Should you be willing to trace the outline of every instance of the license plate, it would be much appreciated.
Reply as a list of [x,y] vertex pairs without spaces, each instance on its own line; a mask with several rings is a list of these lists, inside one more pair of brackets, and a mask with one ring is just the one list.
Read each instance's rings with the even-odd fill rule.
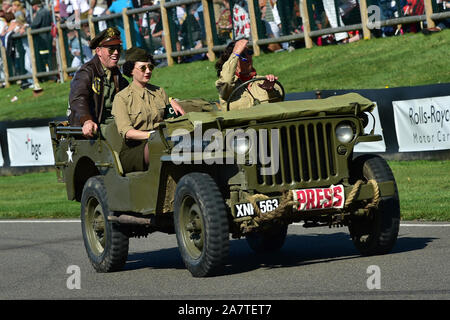
[[[235,204],[236,215],[236,219],[237,218],[256,215],[255,214],[254,208],[252,204],[253,203],[241,203],[239,204]],[[268,199],[266,200],[261,200],[256,202],[258,206],[258,207],[262,214],[267,213],[274,210],[278,207],[279,203],[279,199]]]
[[298,203],[295,207],[298,211],[317,210],[324,209],[339,208],[343,208],[345,199],[344,189],[343,185],[333,185],[328,188],[318,188],[306,189],[292,190],[294,199]]

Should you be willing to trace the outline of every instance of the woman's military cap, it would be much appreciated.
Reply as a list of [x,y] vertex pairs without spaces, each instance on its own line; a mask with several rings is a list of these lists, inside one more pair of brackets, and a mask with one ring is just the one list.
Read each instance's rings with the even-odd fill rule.
[[110,28],[105,29],[90,41],[90,49],[94,49],[98,47],[109,46],[119,45],[123,44],[120,38],[120,32],[117,28],[113,27],[108,27]]
[[138,61],[143,62],[147,62],[152,60],[152,55],[150,54],[145,50],[141,48],[136,47],[132,47],[125,52],[125,60],[127,61],[136,62]]

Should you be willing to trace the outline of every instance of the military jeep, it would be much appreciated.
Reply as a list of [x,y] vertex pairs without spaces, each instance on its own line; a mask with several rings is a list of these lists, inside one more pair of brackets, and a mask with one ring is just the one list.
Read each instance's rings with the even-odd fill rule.
[[81,221],[83,238],[89,260],[98,272],[109,272],[123,269],[127,259],[130,237],[145,237],[156,231],[175,234],[183,261],[193,276],[202,277],[216,274],[225,263],[228,255],[230,236],[236,239],[245,237],[250,247],[257,252],[277,251],[283,246],[289,223],[302,222],[304,227],[346,226],[357,249],[364,255],[386,254],[391,250],[398,236],[400,213],[398,191],[392,172],[384,159],[375,155],[364,155],[354,158],[353,151],[355,144],[380,140],[382,136],[363,133],[375,104],[355,93],[323,99],[289,101],[261,104],[245,110],[190,112],[181,117],[165,120],[149,138],[150,162],[148,171],[124,173],[118,156],[123,142],[114,123],[103,126],[101,132],[94,140],[83,137],[80,127],[71,127],[66,123],[50,122],[51,137],[58,176],[66,185],[68,199],[81,202]]

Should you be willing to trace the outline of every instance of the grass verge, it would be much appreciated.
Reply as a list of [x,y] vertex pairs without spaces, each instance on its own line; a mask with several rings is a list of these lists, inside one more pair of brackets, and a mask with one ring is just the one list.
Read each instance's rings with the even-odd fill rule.
[[[448,161],[389,161],[398,185],[400,200],[402,220],[450,221],[450,210],[448,210],[450,201],[450,181],[445,178],[450,170],[450,160]],[[57,182],[55,172],[28,174],[17,176],[4,176],[0,178],[0,219],[25,218],[79,218],[80,203],[66,200],[65,184]]]

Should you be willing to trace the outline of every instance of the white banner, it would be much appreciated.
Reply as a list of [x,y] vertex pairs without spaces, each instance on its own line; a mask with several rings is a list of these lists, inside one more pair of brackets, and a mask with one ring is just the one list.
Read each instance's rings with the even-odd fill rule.
[[450,149],[450,95],[443,97],[438,97],[400,101],[393,101],[393,106],[394,116],[397,138],[399,146],[399,152],[426,151],[441,150]]
[[[384,139],[383,132],[377,106],[375,101],[375,107],[372,113],[375,119],[375,126],[374,133],[382,136],[382,141],[358,143],[356,146],[355,144],[354,152],[363,153],[368,153],[373,152],[377,153],[386,151],[386,147]],[[364,133],[369,134],[373,128],[374,124],[374,120],[372,116],[366,112],[369,120],[368,125],[364,129]]]
[[54,160],[49,127],[30,127],[28,128],[15,128],[7,129],[7,137],[9,152],[11,166],[29,166],[54,165]]
[[0,167],[4,165],[4,160],[3,159],[1,145],[0,147]]

